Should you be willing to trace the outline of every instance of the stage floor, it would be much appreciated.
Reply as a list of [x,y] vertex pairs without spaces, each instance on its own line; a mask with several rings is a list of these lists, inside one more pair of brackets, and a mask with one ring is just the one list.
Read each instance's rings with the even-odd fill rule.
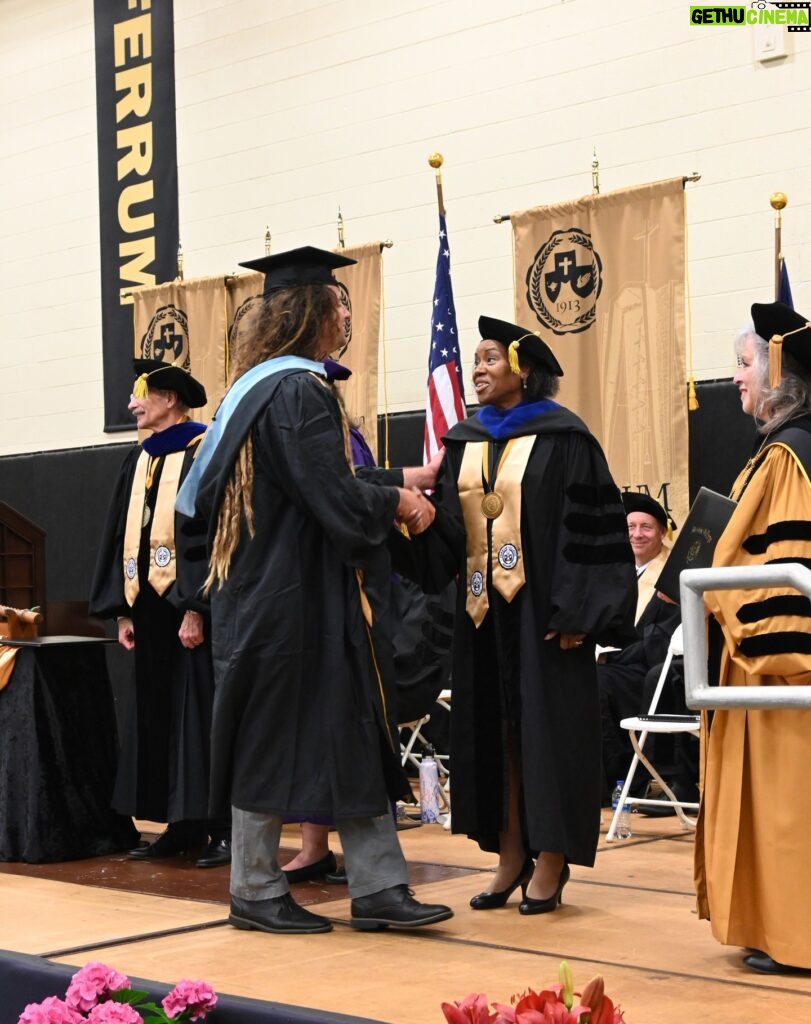
[[[97,959],[127,974],[172,983],[182,978],[207,980],[220,992],[364,1016],[393,1024],[440,1024],[442,1002],[460,1000],[471,991],[485,992],[490,1001],[509,1003],[511,994],[556,982],[559,962],[567,959],[579,989],[596,973],[604,974],[606,992],[623,1007],[627,1024],[671,1024],[712,1019],[715,1024],[737,1024],[758,1020],[803,1024],[811,1019],[811,977],[769,977],[750,973],[741,963],[742,951],[715,943],[707,922],[697,920],[692,883],[693,838],[673,819],[649,819],[633,814],[633,839],[600,845],[595,869],[573,868],[560,911],[527,919],[517,913],[517,894],[504,909],[479,913],[467,907],[470,896],[488,887],[495,859],[467,840],[431,824],[400,832],[417,898],[448,903],[456,910],[452,921],[413,932],[358,933],[348,928],[349,904],[344,887],[307,882],[293,887],[298,902],[313,905],[337,924],[332,934],[287,937],[235,930],[227,924],[228,868],[197,870],[191,860],[132,862],[122,855],[53,865],[0,864],[0,948],[45,956],[73,966]],[[283,839],[286,858],[294,856],[298,831],[292,826]],[[331,847],[339,853],[337,834],[331,833]],[[603,833],[611,816],[604,810]]]

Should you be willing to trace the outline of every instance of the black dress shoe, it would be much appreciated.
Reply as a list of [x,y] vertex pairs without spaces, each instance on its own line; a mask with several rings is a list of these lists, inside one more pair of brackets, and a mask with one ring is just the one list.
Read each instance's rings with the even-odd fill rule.
[[406,884],[400,884],[370,895],[351,900],[351,927],[360,930],[377,930],[390,926],[402,928],[411,928],[447,920],[453,916],[453,911],[445,905],[433,905],[420,903],[413,898],[412,892]]
[[337,870],[337,862],[334,855],[331,851],[318,861],[300,868],[289,870],[282,869],[288,883],[294,883],[323,878],[326,874]]
[[325,875],[325,881],[329,884],[340,884],[344,885],[349,884],[345,867],[339,867],[334,872],[330,872]]
[[[663,794],[656,805],[648,804],[638,805],[637,809],[640,814],[649,817],[662,817],[673,816],[677,813],[674,804]],[[688,786],[678,782],[672,782],[671,788],[678,802],[686,802],[699,803],[699,798],[697,786],[693,785]],[[689,809],[685,813],[692,813]]]
[[570,871],[568,863],[564,863],[559,879],[558,887],[552,895],[545,899],[536,899],[525,895],[519,905],[519,913],[523,915],[533,915],[551,912],[557,909],[562,902],[562,892],[563,888],[570,878]]
[[218,838],[210,841],[204,853],[196,862],[196,867],[201,868],[209,868],[223,865],[231,863],[231,842],[230,838]]
[[764,952],[758,951],[753,951],[752,953],[744,957],[743,961],[746,966],[761,973],[775,975],[807,974],[811,973],[808,969],[783,964],[775,960]]
[[200,846],[205,839],[203,835],[191,833],[181,829],[174,829],[170,826],[158,838],[151,843],[146,845],[142,844],[128,852],[128,858],[138,860],[169,858],[181,855]]
[[281,896],[257,901],[248,901],[235,897],[231,897],[229,921],[234,927],[245,930],[256,930],[273,933],[301,934],[327,932],[332,930],[332,924],[328,919],[312,913],[296,903],[290,893]]
[[485,910],[503,907],[516,888],[521,885],[522,897],[526,898],[526,886],[533,873],[534,864],[531,858],[527,858],[515,880],[503,890],[495,891],[485,891],[471,898],[470,907],[476,910]]

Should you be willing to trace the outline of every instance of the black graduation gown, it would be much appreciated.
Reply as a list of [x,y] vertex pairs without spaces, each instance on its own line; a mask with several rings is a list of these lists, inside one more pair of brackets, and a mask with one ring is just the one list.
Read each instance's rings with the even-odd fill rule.
[[[601,794],[600,722],[594,644],[621,644],[632,638],[637,585],[623,506],[599,445],[576,415],[558,406],[515,430],[515,435],[537,435],[522,481],[521,535],[526,582],[509,604],[489,586],[489,610],[478,631],[465,610],[466,590],[464,527],[457,486],[466,441],[493,441],[477,417],[457,424],[444,439],[446,452],[437,492],[438,516],[430,530],[408,542],[393,538],[396,565],[426,587],[438,587],[456,571],[460,579],[454,646],[451,760],[453,767],[453,831],[467,834],[487,850],[498,851],[498,833],[506,828],[508,781],[507,741],[519,750],[522,776],[522,823],[529,850],[563,852],[570,862],[593,865],[599,833]],[[546,642],[546,632],[587,634],[584,644],[562,652],[558,638]],[[493,447],[499,452],[506,438]]]
[[[208,816],[209,742],[214,685],[209,622],[204,618],[205,642],[192,650],[184,648],[177,637],[187,607],[207,614],[207,606],[196,595],[205,575],[204,540],[179,513],[175,517],[175,537],[177,552],[177,580],[162,597],[147,583],[150,527],[142,529],[138,561],[141,586],[132,609],[124,597],[123,546],[130,493],[140,446],[134,447],[124,458],[100,540],[90,600],[90,613],[103,618],[126,615],[133,619],[135,638],[134,661],[135,688],[125,712],[120,739],[120,755],[112,804],[117,811],[134,817],[157,821],[205,820]],[[146,501],[154,512],[164,461],[160,456]],[[180,480],[184,479],[193,461],[194,448],[189,448],[184,457]]]
[[[227,424],[215,456],[201,479],[195,507],[213,536],[223,491],[244,438],[250,433],[253,444],[253,508],[255,535],[250,538],[244,521],[226,582],[211,591],[216,689],[212,738],[212,809],[231,804],[245,810],[294,818],[341,818],[379,816],[387,812],[390,798],[403,797],[409,790],[399,759],[399,745],[394,724],[389,605],[391,567],[385,544],[399,499],[395,488],[367,483],[353,476],[346,459],[339,407],[331,388],[307,371],[291,370],[260,381],[246,395]],[[360,570],[374,616],[373,630],[366,628],[356,571]]]

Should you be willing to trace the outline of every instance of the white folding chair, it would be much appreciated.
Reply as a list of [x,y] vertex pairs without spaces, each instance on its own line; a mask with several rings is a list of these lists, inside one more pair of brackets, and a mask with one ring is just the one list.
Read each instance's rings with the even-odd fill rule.
[[680,623],[672,635],[667,652],[647,714],[624,719],[620,722],[620,726],[628,731],[635,752],[625,779],[623,789],[606,836],[606,841],[610,842],[615,839],[618,820],[623,809],[633,805],[642,806],[648,805],[661,806],[662,801],[649,798],[629,797],[629,793],[638,764],[641,762],[661,788],[664,794],[673,806],[684,827],[691,829],[695,828],[697,818],[686,815],[685,810],[698,811],[698,803],[679,800],[643,751],[644,745],[649,733],[665,734],[690,733],[698,738],[700,729],[700,719],[698,715],[673,716],[669,715],[657,715],[658,703],[674,656],[682,656],[683,650],[682,627]]
[[[401,761],[404,768],[408,761],[418,770],[422,759],[421,749],[432,743],[421,733],[421,728],[430,721],[430,713],[414,721],[399,724]],[[439,780],[439,798],[443,808],[450,816],[450,783],[448,766],[449,754],[435,751],[434,755],[437,765]],[[436,699],[436,703],[449,712],[451,690],[442,690]],[[403,741],[403,730],[410,730],[407,740]],[[446,827],[450,828],[446,819]]]

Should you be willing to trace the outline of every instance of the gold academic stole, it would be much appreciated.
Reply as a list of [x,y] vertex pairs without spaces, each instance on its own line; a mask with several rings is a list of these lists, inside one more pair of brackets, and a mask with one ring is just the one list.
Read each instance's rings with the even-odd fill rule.
[[466,444],[458,481],[459,497],[466,529],[467,547],[466,581],[467,587],[466,610],[478,629],[488,610],[487,571],[489,563],[493,586],[509,603],[525,582],[520,529],[521,519],[521,482],[537,436],[529,435],[509,440],[500,458],[492,488],[485,492],[485,482],[490,486],[488,466],[489,442],[472,442]]

